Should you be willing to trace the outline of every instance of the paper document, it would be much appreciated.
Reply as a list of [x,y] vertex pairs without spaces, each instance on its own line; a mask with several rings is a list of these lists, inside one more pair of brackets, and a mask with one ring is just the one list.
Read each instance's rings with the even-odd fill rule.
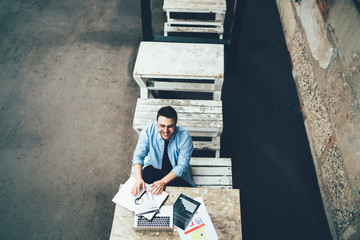
[[199,198],[195,198],[195,200],[201,203],[201,204],[197,211],[186,228],[185,230],[178,228],[177,229],[181,240],[218,240],[218,236],[213,225],[202,198],[198,197]]
[[[130,177],[115,196],[112,200],[113,202],[122,206],[138,215],[141,215],[150,220],[153,218],[168,196],[168,194],[164,191],[159,195],[154,195],[149,192],[150,188],[150,185],[146,184],[146,190],[144,190],[139,194],[137,196],[133,196],[131,192],[133,186],[135,182],[135,178],[131,175]],[[150,212],[147,215],[146,212]]]

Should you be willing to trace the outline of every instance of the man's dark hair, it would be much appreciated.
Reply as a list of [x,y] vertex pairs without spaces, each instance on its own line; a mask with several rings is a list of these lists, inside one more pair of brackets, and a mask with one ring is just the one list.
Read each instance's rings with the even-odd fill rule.
[[157,114],[157,118],[158,120],[159,116],[162,116],[167,118],[171,118],[175,120],[175,123],[177,123],[177,114],[175,110],[175,109],[170,106],[165,106],[167,107],[163,107],[160,109],[159,110]]

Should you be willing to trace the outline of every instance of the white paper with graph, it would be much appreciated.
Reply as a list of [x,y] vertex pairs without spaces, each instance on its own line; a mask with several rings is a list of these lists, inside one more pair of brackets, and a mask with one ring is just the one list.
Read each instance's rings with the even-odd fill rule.
[[131,194],[132,188],[135,182],[135,178],[131,175],[130,177],[115,196],[112,201],[122,206],[131,211],[135,212],[136,215],[141,215],[150,220],[154,217],[168,196],[168,194],[164,191],[159,195],[153,195],[147,190],[150,190],[150,185],[146,184],[146,191],[143,191],[135,197]]
[[201,203],[200,207],[197,210],[197,211],[186,228],[187,229],[183,230],[179,228],[177,229],[181,240],[218,240],[218,236],[208,213],[205,205],[202,198],[198,196],[198,198],[193,199]]

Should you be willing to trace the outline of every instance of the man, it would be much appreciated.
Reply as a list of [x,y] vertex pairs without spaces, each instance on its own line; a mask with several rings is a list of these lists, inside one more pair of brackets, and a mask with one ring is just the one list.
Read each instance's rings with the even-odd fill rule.
[[[134,171],[136,180],[132,190],[132,195],[137,195],[143,189],[145,189],[145,182],[151,185],[151,192],[156,195],[162,193],[166,185],[190,187],[195,185],[191,177],[191,172],[190,160],[193,149],[192,139],[188,132],[182,127],[176,126],[177,120],[177,113],[172,107],[168,106],[160,109],[157,115],[157,121],[141,131],[137,145],[134,154],[132,162],[134,166]],[[144,164],[144,159],[148,155],[148,161]]]

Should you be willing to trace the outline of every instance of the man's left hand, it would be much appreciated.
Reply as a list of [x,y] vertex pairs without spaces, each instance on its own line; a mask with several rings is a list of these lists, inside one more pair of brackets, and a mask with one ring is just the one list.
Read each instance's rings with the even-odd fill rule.
[[160,180],[156,181],[150,186],[151,188],[150,192],[155,195],[158,195],[162,193],[164,189],[166,184],[165,183],[163,180]]

